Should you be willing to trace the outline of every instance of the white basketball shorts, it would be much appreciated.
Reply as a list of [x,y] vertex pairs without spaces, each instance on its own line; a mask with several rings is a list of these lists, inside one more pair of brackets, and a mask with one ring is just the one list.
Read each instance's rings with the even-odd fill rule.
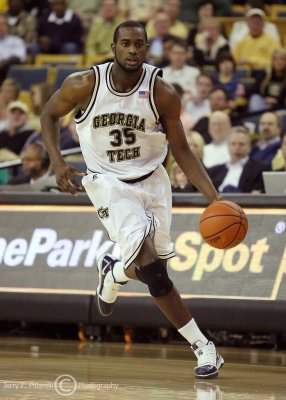
[[138,254],[145,239],[149,234],[153,240],[159,257],[163,259],[167,259],[174,256],[173,247],[171,243],[169,234],[170,230],[172,209],[172,196],[169,178],[163,166],[160,165],[151,176],[142,181],[131,184],[123,182],[111,174],[106,173],[92,173],[87,175],[82,179],[82,183],[89,197],[96,209],[100,219],[107,231],[111,240],[119,244],[122,262],[124,263],[126,268],[132,263]]

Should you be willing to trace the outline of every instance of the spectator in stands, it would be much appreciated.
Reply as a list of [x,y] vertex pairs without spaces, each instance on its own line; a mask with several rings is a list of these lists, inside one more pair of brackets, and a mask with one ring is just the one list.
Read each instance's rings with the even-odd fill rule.
[[26,49],[24,41],[20,38],[16,36],[8,34],[8,25],[7,16],[3,14],[0,14],[0,85],[6,77],[8,71],[11,65],[23,63],[26,58]]
[[[201,2],[201,0],[182,0],[181,3],[181,11],[179,16],[180,20],[189,23],[197,23],[198,21],[198,16],[197,9],[198,11],[198,6]],[[215,0],[216,11],[216,15],[219,16],[230,16],[231,14],[231,1],[227,0]]]
[[27,128],[27,123],[29,115],[29,110],[27,105],[21,101],[14,101],[9,104],[8,109],[8,128],[0,132],[0,149],[5,149],[9,150],[14,153],[19,155],[23,148],[27,140],[33,132],[33,130]]
[[205,73],[201,73],[196,80],[196,96],[190,100],[186,102],[185,108],[188,113],[195,121],[195,123],[205,116],[208,115],[211,110],[209,100],[209,96],[213,88],[213,82],[211,77]]
[[[188,35],[188,30],[184,23],[178,19],[178,16],[180,12],[180,0],[165,0],[162,7],[162,10],[169,15],[171,22],[171,27],[169,31],[169,33],[175,36],[179,37],[183,39],[186,39]],[[148,21],[146,28],[147,34],[149,39],[151,39],[155,36],[154,19],[155,18],[153,18]]]
[[173,86],[177,92],[181,100],[181,113],[180,117],[185,133],[186,133],[191,130],[193,126],[195,121],[193,117],[187,112],[186,112],[185,108],[184,95],[185,93],[183,89],[180,85],[176,83],[172,83]]
[[200,72],[198,68],[188,65],[187,66],[188,58],[188,47],[186,42],[179,39],[174,42],[170,50],[170,65],[164,68],[163,69],[163,75],[165,80],[170,83],[177,83],[183,88],[184,92],[187,92],[191,94],[191,96],[195,96],[197,94],[195,92],[196,80]]
[[204,152],[205,142],[201,134],[195,131],[190,131],[186,133],[187,144],[188,142],[189,146],[191,149],[197,156],[201,161],[203,160]]
[[122,14],[124,19],[129,19],[138,21],[144,24],[144,25],[158,12],[161,7],[163,0],[146,0],[142,1],[124,0],[119,0],[119,9]]
[[28,127],[37,131],[41,131],[40,116],[44,106],[54,92],[55,91],[54,86],[49,83],[45,82],[46,83],[35,84],[31,86],[31,90],[30,95],[31,93],[32,107],[32,111],[30,114],[28,122]]
[[[229,36],[229,44],[232,50],[234,49],[237,43],[246,36],[249,32],[249,27],[246,21],[242,20],[240,21],[236,21],[232,26]],[[265,19],[264,26],[264,32],[268,33],[274,37],[280,42],[280,36],[276,25],[270,22]],[[264,10],[264,2],[261,0],[247,0],[244,6],[245,8],[245,13],[247,13],[250,9],[254,8]]]
[[[213,88],[209,96],[210,112],[212,113],[218,111],[223,111],[226,115],[230,113],[228,93],[222,88]],[[205,115],[200,118],[196,123],[193,128],[195,130],[199,132],[203,137],[206,143],[210,143],[211,137],[209,130],[209,115]]]
[[[195,187],[189,182],[184,174],[171,155],[168,160],[167,169],[171,182],[172,187],[172,191],[177,192],[198,192],[197,188]],[[197,132],[193,131],[186,132],[186,138],[190,148],[197,156],[202,161],[204,148],[205,143],[201,135]]]
[[194,60],[196,64],[200,66],[209,65],[214,65],[216,59],[221,52],[228,51],[229,47],[228,43],[226,39],[221,33],[221,28],[220,24],[218,20],[214,18],[210,18],[202,20],[202,30],[195,36],[194,43]]
[[164,55],[164,39],[168,33],[170,29],[171,25],[171,21],[169,15],[162,11],[155,13],[154,20],[154,27],[155,33],[153,38],[149,41],[149,45],[147,57],[147,62],[153,65],[155,65],[162,62]]
[[49,1],[51,0],[25,0],[25,10],[29,12],[32,15],[38,18],[42,17],[43,15],[49,11]]
[[0,13],[6,12],[8,8],[8,0],[0,0]]
[[210,115],[209,120],[209,133],[211,138],[211,142],[205,145],[204,150],[203,162],[206,167],[209,168],[219,164],[228,162],[230,159],[228,148],[228,138],[231,128],[231,122],[229,116],[225,113],[221,111],[215,111]]
[[195,44],[195,38],[198,33],[199,33],[199,29],[201,28],[202,24],[203,21],[212,17],[215,17],[216,11],[216,5],[213,0],[199,0],[201,1],[197,4],[196,13],[197,11],[198,23],[191,27],[189,32],[187,41],[188,45],[192,47],[193,48]]
[[285,99],[284,88],[286,85],[286,50],[281,48],[274,50],[271,61],[271,65],[264,80],[260,86],[259,95],[258,93],[251,96],[249,103],[249,110],[252,111],[264,110],[274,108],[278,106],[283,107],[285,106]]
[[213,167],[208,169],[208,173],[216,189],[222,192],[229,192],[256,193],[263,192],[264,188],[262,174],[267,168],[263,163],[254,160],[250,158],[251,146],[251,139],[247,129],[242,126],[238,126],[232,128],[229,134],[228,141],[228,147],[230,158],[229,162],[221,163]]
[[113,54],[111,50],[110,44],[113,40],[113,33],[117,25],[119,25],[122,21],[121,17],[118,16],[118,8],[116,0],[103,0],[101,4],[100,11],[100,16],[96,17],[90,28],[88,35],[86,39],[85,53],[89,56],[99,56],[103,59],[107,60],[108,59],[113,58]]
[[171,164],[169,172],[169,177],[170,179],[172,192],[192,192],[196,191],[193,185],[189,182],[187,178],[181,169],[175,161],[174,160]]
[[24,6],[24,0],[8,0],[9,7],[7,13],[9,29],[9,33],[16,36],[21,37],[24,41],[28,50],[31,43],[35,42],[37,38],[37,21],[36,17],[25,11]]
[[229,52],[222,52],[217,58],[215,63],[217,75],[214,79],[214,83],[215,87],[222,88],[228,93],[229,101],[229,105],[231,109],[236,109],[240,104],[246,105],[246,92],[244,86],[235,76],[236,66],[235,62],[232,56]]
[[9,178],[8,184],[14,185],[19,184],[29,183],[33,184],[41,179],[47,178],[50,174],[49,168],[50,164],[49,156],[44,146],[41,142],[36,142],[29,145],[26,149],[21,152],[21,156],[22,164],[23,174],[17,176]]
[[167,34],[162,37],[163,47],[163,56],[161,60],[154,65],[158,66],[156,67],[163,68],[169,65],[170,63],[170,52],[171,48],[173,45],[178,39],[179,38],[175,36],[170,34]]
[[264,31],[264,24],[266,20],[265,13],[260,9],[254,8],[249,10],[246,14],[247,21],[249,29],[249,33],[240,40],[235,46],[233,50],[233,54],[237,64],[240,65],[248,65],[255,70],[264,70],[269,67],[272,54],[274,50],[281,47],[279,41],[274,37]]
[[281,123],[279,115],[273,112],[266,112],[260,117],[259,124],[259,134],[260,140],[254,145],[251,153],[251,157],[256,160],[263,162],[270,165],[272,160],[281,146]]
[[31,51],[34,56],[39,53],[60,54],[76,54],[81,53],[82,49],[83,29],[81,21],[77,15],[70,9],[67,6],[66,0],[50,0],[51,11],[40,19],[38,27],[38,42],[31,46]]
[[278,150],[276,154],[273,158],[271,162],[271,169],[274,171],[286,171],[286,135],[284,132],[281,141],[281,146],[279,150]]
[[279,151],[281,160],[281,163],[278,169],[277,168],[273,168],[273,162],[272,165],[272,169],[277,171],[281,171],[285,172],[286,170],[286,135],[284,132],[281,143],[281,147]]
[[7,109],[9,104],[17,99],[19,94],[20,88],[18,84],[15,80],[11,78],[8,78],[3,81],[1,86],[0,89],[0,131],[1,131],[7,128],[8,124],[8,120],[7,119],[8,115],[8,111]]
[[86,31],[88,31],[93,20],[96,16],[96,15],[99,11],[100,5],[100,0],[86,0],[82,1],[76,0],[67,0],[69,8],[71,8],[76,14],[80,19],[82,23],[85,30]]

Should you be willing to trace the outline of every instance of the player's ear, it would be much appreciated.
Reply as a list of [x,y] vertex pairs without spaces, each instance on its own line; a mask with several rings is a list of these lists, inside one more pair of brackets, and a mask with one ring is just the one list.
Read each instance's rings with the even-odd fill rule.
[[113,43],[112,42],[111,47],[113,54],[115,54],[115,43]]

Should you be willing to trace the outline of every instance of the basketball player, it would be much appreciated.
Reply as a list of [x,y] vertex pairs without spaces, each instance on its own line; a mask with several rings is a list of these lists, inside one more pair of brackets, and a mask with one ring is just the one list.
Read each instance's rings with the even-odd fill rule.
[[75,195],[82,188],[75,181],[74,176],[83,174],[64,162],[59,149],[59,119],[77,106],[78,110],[75,118],[81,149],[87,165],[87,174],[82,178],[82,183],[111,239],[119,244],[121,252],[121,262],[108,253],[98,259],[99,281],[97,296],[99,312],[105,316],[110,315],[120,287],[132,279],[140,280],[145,284],[161,310],[190,344],[198,360],[194,375],[199,378],[211,378],[217,376],[219,368],[223,365],[223,359],[216,351],[214,344],[204,336],[181,299],[166,271],[167,259],[173,256],[169,233],[171,221],[171,192],[169,179],[161,164],[166,157],[168,141],[174,157],[188,178],[206,197],[210,203],[221,199],[195,155],[189,149],[180,120],[180,100],[174,89],[162,79],[160,70],[144,63],[148,46],[146,32],[142,25],[134,21],[125,21],[116,28],[111,47],[115,58],[114,62],[94,66],[89,71],[72,74],[64,81],[62,87],[54,94],[45,107],[41,117],[43,136],[54,167],[58,184],[62,190]]

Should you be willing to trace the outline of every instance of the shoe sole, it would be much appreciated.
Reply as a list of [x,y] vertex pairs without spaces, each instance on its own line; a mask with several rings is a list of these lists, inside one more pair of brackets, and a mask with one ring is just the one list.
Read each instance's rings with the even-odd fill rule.
[[217,377],[219,373],[219,369],[221,369],[222,368],[224,364],[224,360],[220,354],[219,357],[216,363],[216,365],[217,371],[213,372],[212,374],[206,375],[199,375],[195,373],[195,377],[199,379],[213,379]]
[[105,255],[102,255],[97,261],[97,268],[99,275],[99,282],[98,286],[96,290],[96,302],[99,313],[104,317],[107,317],[111,315],[113,311],[112,309],[110,313],[104,313],[102,309],[101,310],[101,306],[100,302],[104,300],[102,300],[100,299],[99,294],[101,290],[103,285],[102,280],[103,282],[102,275],[102,261]]

